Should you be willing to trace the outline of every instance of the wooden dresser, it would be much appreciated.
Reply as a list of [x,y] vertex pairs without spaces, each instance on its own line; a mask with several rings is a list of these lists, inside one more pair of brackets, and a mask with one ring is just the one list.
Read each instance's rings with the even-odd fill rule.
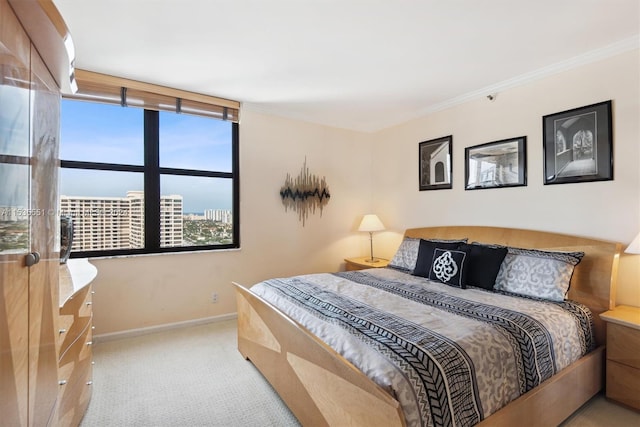
[[640,410],[640,308],[622,305],[600,315],[607,323],[606,370],[606,396],[610,399],[629,407]]
[[78,426],[85,412],[90,400],[92,388],[92,295],[91,282],[97,274],[97,269],[85,259],[69,259],[66,264],[60,266],[60,286],[59,347],[58,376],[60,385],[57,408],[58,426]]

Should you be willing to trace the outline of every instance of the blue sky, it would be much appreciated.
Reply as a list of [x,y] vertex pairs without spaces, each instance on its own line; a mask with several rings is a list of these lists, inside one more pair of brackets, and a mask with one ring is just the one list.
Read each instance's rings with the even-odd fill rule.
[[[118,106],[78,101],[62,100],[60,159],[69,160],[137,165],[143,165],[143,110],[138,108],[125,108]],[[165,167],[230,172],[232,168],[231,155],[231,123],[219,120],[168,112],[160,112],[160,166]],[[161,195],[178,194],[184,196],[184,212],[201,212],[207,209],[231,209],[232,195],[231,180],[225,179],[173,176],[162,176],[161,181]],[[92,196],[125,197],[127,190],[143,190],[143,177],[140,173],[91,171],[63,169],[61,173],[61,194],[69,196]]]

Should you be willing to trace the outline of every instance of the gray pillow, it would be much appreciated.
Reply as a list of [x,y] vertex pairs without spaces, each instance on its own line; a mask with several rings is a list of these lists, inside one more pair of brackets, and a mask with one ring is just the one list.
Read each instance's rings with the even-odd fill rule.
[[572,275],[575,267],[584,256],[584,252],[560,252],[515,248],[509,247],[496,278],[494,289],[502,291],[560,302],[564,300],[569,288]]
[[390,267],[411,272],[415,267],[418,254],[420,239],[405,237],[401,243],[396,253],[388,265]]

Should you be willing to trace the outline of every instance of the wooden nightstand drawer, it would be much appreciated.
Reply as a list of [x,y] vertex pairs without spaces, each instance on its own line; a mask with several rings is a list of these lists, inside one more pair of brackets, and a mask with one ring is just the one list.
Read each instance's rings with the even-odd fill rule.
[[613,323],[607,324],[607,359],[615,361],[633,368],[640,369],[640,330]]
[[640,410],[640,308],[621,305],[612,310],[600,314],[601,318],[607,322],[606,371],[606,397],[630,407]]
[[640,370],[618,363],[612,360],[607,360],[606,369],[606,395],[608,398],[640,410]]

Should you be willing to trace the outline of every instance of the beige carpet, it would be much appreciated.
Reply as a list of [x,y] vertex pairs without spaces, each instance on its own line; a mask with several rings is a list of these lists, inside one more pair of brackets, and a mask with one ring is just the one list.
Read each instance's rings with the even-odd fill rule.
[[640,413],[624,408],[605,399],[604,394],[599,394],[586,403],[574,414],[561,424],[562,427],[635,427],[640,426]]
[[[298,422],[273,390],[251,363],[243,359],[236,347],[236,320],[231,320],[106,342],[97,342],[94,349],[93,397],[80,427],[205,427],[212,426],[273,427],[299,426]],[[597,395],[564,423],[562,427],[640,426],[640,414],[615,405]]]
[[237,350],[236,321],[231,320],[101,343],[97,342],[94,349],[93,395],[81,427],[142,427],[253,426],[257,427],[276,426],[299,426],[296,419],[261,375]]

